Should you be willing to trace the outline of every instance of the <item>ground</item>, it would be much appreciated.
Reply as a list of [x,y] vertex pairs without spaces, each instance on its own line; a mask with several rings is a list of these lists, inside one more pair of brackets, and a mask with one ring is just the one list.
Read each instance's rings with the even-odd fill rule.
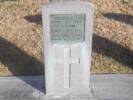
[[[44,0],[0,0],[0,76],[21,75],[39,75],[44,73],[43,65],[43,41],[41,13],[41,8],[44,3]],[[94,24],[93,47],[91,72],[94,73],[133,73],[133,0],[94,0],[95,9]]]
[[[92,96],[90,98],[90,96],[86,94],[74,95],[68,96],[70,95],[63,96],[64,99],[60,98],[62,99],[56,98],[58,99],[46,99],[46,97],[44,94],[44,88],[45,90],[44,81],[44,77],[42,76],[16,77],[0,77],[0,100],[132,100],[133,98],[133,78],[133,74],[102,74],[98,75],[91,75],[90,83],[91,91]],[[115,92],[114,90],[115,88]],[[72,99],[69,99],[70,98]]]

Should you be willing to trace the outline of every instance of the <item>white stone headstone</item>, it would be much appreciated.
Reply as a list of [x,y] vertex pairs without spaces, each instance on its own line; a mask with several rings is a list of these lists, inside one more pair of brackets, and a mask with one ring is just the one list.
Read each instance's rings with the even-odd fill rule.
[[90,75],[91,57],[92,40],[93,22],[93,12],[94,12],[93,8],[93,4],[88,2],[74,1],[64,1],[60,2],[53,2],[48,4],[44,6],[42,11],[43,15],[44,44],[45,50],[44,48],[45,56],[45,67],[46,87],[46,94],[49,95],[59,96],[69,94],[76,95],[81,94],[85,94],[89,93],[90,89],[89,88]]

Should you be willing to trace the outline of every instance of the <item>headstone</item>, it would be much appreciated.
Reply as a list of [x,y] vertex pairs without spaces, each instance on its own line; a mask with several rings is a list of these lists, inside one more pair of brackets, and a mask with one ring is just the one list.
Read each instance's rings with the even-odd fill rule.
[[46,95],[52,96],[59,97],[67,95],[85,95],[90,93],[89,83],[90,77],[91,55],[92,40],[93,22],[93,4],[88,2],[83,2],[79,0],[68,0],[70,1],[62,0],[56,0],[59,2],[53,2],[48,4],[43,7],[43,12],[42,10],[43,15],[44,43],[45,50],[44,48],[45,56],[45,66],[46,88]]

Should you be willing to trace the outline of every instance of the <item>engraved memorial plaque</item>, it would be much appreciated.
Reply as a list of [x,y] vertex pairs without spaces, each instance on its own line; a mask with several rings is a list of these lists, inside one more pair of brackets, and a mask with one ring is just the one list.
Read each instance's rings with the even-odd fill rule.
[[[94,11],[93,4],[86,2],[79,1],[75,0],[65,0],[65,2],[61,0],[61,2],[56,2],[48,3],[43,7],[42,11],[43,17],[42,15],[43,21],[44,43],[44,47],[45,77],[46,97],[43,98],[46,99],[59,99],[61,100],[65,98],[63,97],[69,97],[64,99],[69,99],[78,100],[85,99],[87,100],[93,96],[93,94],[91,94],[90,81],[90,76],[91,58],[92,44],[93,22],[93,15]],[[83,96],[87,95],[84,99],[82,96],[83,94]],[[51,0],[54,1],[56,0]]]
[[85,40],[85,15],[83,14],[51,14],[50,17],[50,31],[51,41],[54,42],[66,43],[81,42]]

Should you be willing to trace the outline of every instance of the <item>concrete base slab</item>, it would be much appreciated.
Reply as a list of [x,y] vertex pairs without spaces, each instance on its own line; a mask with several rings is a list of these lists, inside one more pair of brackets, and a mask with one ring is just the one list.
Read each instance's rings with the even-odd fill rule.
[[93,89],[94,96],[98,98],[98,100],[133,100],[133,74],[102,74],[98,75],[92,75],[91,80],[91,86]]
[[63,97],[61,97],[57,98],[59,97],[52,98],[48,98],[44,97],[45,98],[40,100],[99,100],[97,98],[91,97],[87,95],[67,95]]
[[43,83],[42,80],[42,78],[38,77],[0,77],[0,100],[38,100],[39,97],[40,99],[40,95],[42,92],[41,88],[42,86],[41,82],[42,83]]
[[127,75],[129,74],[113,74],[109,75],[105,74],[106,75],[92,75],[91,78],[91,86],[92,90],[91,92],[93,95],[93,97],[89,97],[91,96],[87,94],[77,95],[66,95],[62,96],[62,98],[57,97],[53,98],[45,96],[44,90],[45,92],[44,82],[45,84],[44,78],[43,76],[39,76],[23,77],[0,77],[0,100],[133,100],[133,74]]
[[95,98],[87,94],[83,94],[85,95],[65,95],[60,97],[56,96],[57,97],[53,96],[44,96],[44,99],[41,100],[98,100],[96,98],[94,99]]

